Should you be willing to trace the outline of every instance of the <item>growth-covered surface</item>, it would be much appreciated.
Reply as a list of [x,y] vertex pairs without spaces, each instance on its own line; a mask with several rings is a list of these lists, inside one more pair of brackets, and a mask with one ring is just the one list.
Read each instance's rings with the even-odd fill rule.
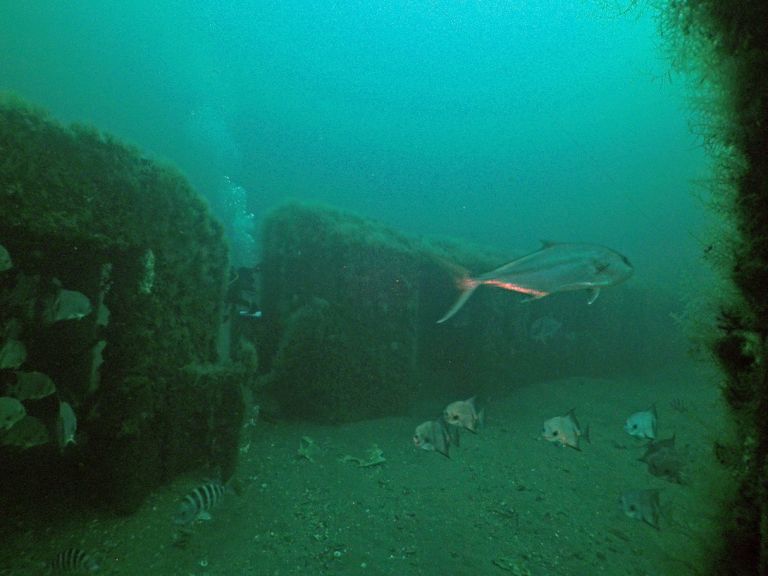
[[[0,467],[9,482],[3,484],[2,498],[13,498],[14,491],[30,492],[64,484],[77,491],[84,484],[117,509],[130,510],[138,505],[151,488],[197,461],[210,447],[210,433],[204,433],[206,448],[196,449],[167,442],[170,431],[187,424],[178,415],[201,420],[197,428],[217,427],[202,415],[216,408],[233,378],[204,367],[216,361],[216,343],[228,263],[221,228],[180,173],[145,157],[137,151],[87,127],[64,127],[20,102],[5,98],[0,106],[0,243],[12,258],[12,266],[0,273],[0,347],[15,351],[0,368],[0,394],[17,385],[17,381],[38,372],[53,380],[54,393],[24,401],[29,422],[41,423],[34,434],[6,431],[0,450]],[[242,411],[236,403],[225,411],[225,420],[235,425]],[[34,475],[38,482],[21,489],[22,477]],[[212,383],[207,389],[193,386],[202,377]],[[56,438],[62,425],[67,429],[65,438]],[[182,374],[182,366],[201,366]]]
[[262,264],[262,330],[257,342],[263,392],[278,404],[277,417],[325,422],[344,422],[404,413],[432,390],[427,382],[438,382],[439,390],[461,394],[496,393],[500,382],[509,376],[523,382],[543,375],[566,374],[576,366],[581,374],[617,374],[646,369],[684,354],[684,339],[674,337],[675,322],[670,316],[678,302],[665,301],[664,293],[630,284],[605,290],[598,303],[589,306],[586,289],[532,301],[524,295],[493,287],[482,287],[455,316],[445,323],[436,323],[457,298],[463,281],[513,260],[522,254],[500,254],[455,240],[409,237],[370,219],[323,206],[293,203],[278,208],[265,219]]
[[717,334],[711,334],[711,349],[728,378],[722,390],[741,435],[738,442],[740,487],[730,507],[731,519],[724,525],[725,553],[714,569],[719,574],[755,574],[768,572],[768,495],[764,488],[768,471],[768,430],[765,419],[768,402],[768,379],[766,371],[766,337],[768,333],[768,300],[765,288],[768,283],[768,167],[768,97],[768,29],[764,24],[768,18],[768,6],[765,2],[685,0],[667,3],[662,17],[663,29],[671,41],[677,63],[693,77],[696,121],[708,151],[717,163],[710,184],[715,207],[728,224],[710,245],[717,271],[731,282],[720,290]]

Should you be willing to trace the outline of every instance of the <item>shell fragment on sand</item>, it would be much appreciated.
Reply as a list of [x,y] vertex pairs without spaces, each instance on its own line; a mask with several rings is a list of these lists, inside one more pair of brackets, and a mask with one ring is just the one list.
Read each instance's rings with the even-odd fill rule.
[[322,450],[318,444],[311,438],[307,436],[303,436],[300,440],[300,444],[296,454],[301,458],[303,458],[313,463],[316,463],[316,459],[322,454]]
[[384,463],[386,459],[383,454],[383,451],[375,444],[366,450],[364,457],[357,457],[349,455],[344,456],[339,460],[345,463],[349,462],[353,463],[362,468],[376,466]]

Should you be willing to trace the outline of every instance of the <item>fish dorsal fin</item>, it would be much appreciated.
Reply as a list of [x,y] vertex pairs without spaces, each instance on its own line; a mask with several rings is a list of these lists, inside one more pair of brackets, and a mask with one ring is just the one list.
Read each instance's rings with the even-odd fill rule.
[[549,240],[544,239],[540,239],[542,249],[549,248],[550,248],[558,244],[560,243]]
[[574,426],[580,430],[580,426],[578,421],[575,415],[575,408],[573,408],[567,412],[564,417],[565,418],[571,421],[571,422]]
[[455,262],[451,261],[444,257],[440,256],[436,256],[432,257],[445,269],[448,270],[451,275],[459,279],[469,276],[469,272],[467,269]]

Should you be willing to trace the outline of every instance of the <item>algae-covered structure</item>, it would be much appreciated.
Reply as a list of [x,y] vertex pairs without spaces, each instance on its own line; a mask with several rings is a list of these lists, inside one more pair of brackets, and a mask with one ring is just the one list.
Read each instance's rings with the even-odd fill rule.
[[665,3],[661,14],[662,33],[670,41],[675,62],[693,78],[694,113],[700,116],[704,140],[716,165],[711,187],[716,209],[732,227],[714,238],[707,250],[720,272],[732,282],[719,293],[718,333],[711,335],[711,350],[726,375],[722,390],[739,432],[739,444],[735,446],[717,446],[717,456],[731,468],[740,486],[733,500],[727,504],[723,526],[723,547],[713,565],[713,574],[768,574],[768,359],[765,354],[768,329],[768,123],[768,3],[731,0],[682,0]]
[[[262,328],[258,339],[260,383],[265,395],[276,402],[279,417],[336,423],[409,413],[420,398],[469,396],[513,388],[526,380],[565,373],[577,365],[581,375],[606,374],[641,368],[682,352],[680,344],[660,336],[671,321],[664,299],[649,299],[645,291],[629,286],[603,295],[600,306],[588,307],[586,294],[579,292],[532,302],[504,290],[485,288],[446,323],[436,323],[459,295],[457,283],[467,274],[492,270],[512,257],[450,240],[410,237],[368,219],[323,206],[289,203],[268,213],[263,224],[262,299]],[[555,317],[566,320],[565,328]]]
[[[5,351],[0,372],[0,395],[10,395],[25,381],[54,387],[45,396],[24,399],[25,420],[2,432],[0,439],[0,475],[3,479],[1,499],[17,502],[26,492],[72,489],[93,494],[92,500],[122,511],[134,510],[152,488],[189,467],[216,463],[225,474],[231,473],[235,463],[238,427],[243,412],[240,391],[241,375],[229,368],[217,367],[217,336],[228,270],[227,249],[220,226],[209,213],[206,205],[177,170],[144,157],[140,152],[88,127],[61,125],[21,103],[6,99],[0,105],[0,242],[11,259],[0,275],[0,348]],[[18,433],[22,423],[33,432]]]

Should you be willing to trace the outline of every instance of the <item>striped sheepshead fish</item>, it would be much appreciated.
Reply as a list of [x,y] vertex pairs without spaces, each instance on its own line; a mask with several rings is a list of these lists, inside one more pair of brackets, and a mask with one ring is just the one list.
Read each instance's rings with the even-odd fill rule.
[[55,575],[61,575],[72,574],[72,575],[97,573],[100,569],[100,566],[92,556],[83,550],[78,548],[68,548],[58,553],[50,562],[50,574]]
[[196,520],[206,520],[210,519],[210,512],[215,506],[219,504],[225,494],[231,491],[230,487],[217,481],[205,483],[197,487],[185,496],[174,518],[174,524],[181,526],[186,526],[191,524]]

